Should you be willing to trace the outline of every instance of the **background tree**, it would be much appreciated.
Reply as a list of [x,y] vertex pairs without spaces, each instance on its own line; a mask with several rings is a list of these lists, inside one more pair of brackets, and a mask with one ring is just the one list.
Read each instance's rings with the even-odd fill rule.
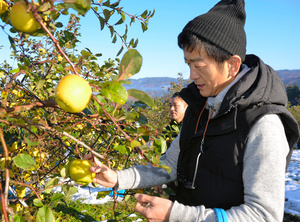
[[292,86],[293,85],[289,85],[286,87],[288,99],[292,106],[295,105],[299,104],[300,94],[300,90],[297,84],[297,82],[294,82],[296,83]]
[[170,104],[170,100],[172,96],[175,92],[180,92],[182,88],[183,88],[192,81],[183,79],[183,75],[180,73],[178,73],[177,80],[176,82],[172,82],[170,83],[170,87],[168,87],[167,91],[163,90],[163,95],[159,97],[154,97],[155,108],[146,110],[145,115],[148,119],[149,123],[149,125],[156,129],[156,135],[161,135],[162,131],[165,126],[169,124],[170,120],[170,109],[169,111]]

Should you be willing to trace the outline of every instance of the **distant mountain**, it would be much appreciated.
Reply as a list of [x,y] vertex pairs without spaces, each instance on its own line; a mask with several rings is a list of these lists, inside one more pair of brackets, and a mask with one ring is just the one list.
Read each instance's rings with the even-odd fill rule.
[[146,77],[148,78],[132,79],[131,80],[132,85],[131,83],[130,85],[124,84],[124,86],[127,90],[132,88],[137,89],[143,91],[147,93],[152,97],[158,97],[163,95],[163,91],[167,91],[169,86],[170,86],[170,83],[175,82],[177,82],[177,78],[163,77]]
[[297,84],[300,88],[300,69],[296,70],[279,70],[275,71],[277,72],[279,76],[282,80],[285,85],[294,85],[296,81],[297,83]]
[[[168,88],[172,82],[177,83],[177,78],[163,77],[146,77],[148,78],[132,79],[131,78],[131,83],[133,83],[129,85],[127,84],[124,85],[127,90],[132,88],[141,90],[147,93],[152,97],[158,97],[163,95],[163,92],[168,90]],[[298,83],[297,84],[300,88],[300,69],[298,70],[278,70],[276,71],[283,82],[286,86],[289,85],[294,85],[296,81]]]

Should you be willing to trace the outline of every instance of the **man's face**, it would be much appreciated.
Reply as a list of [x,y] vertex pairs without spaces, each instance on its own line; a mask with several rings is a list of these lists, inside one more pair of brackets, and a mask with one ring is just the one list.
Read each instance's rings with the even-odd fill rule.
[[203,49],[199,52],[198,50],[194,50],[190,52],[184,49],[184,54],[185,62],[189,65],[190,69],[190,79],[194,81],[201,95],[204,97],[216,96],[231,83],[234,79],[229,73],[229,65],[226,61],[220,66],[218,66],[217,62],[213,59],[207,56],[207,54]]
[[179,97],[175,97],[171,99],[170,104],[170,112],[171,118],[177,121],[177,123],[180,123],[183,119],[187,105],[184,100],[183,100]]

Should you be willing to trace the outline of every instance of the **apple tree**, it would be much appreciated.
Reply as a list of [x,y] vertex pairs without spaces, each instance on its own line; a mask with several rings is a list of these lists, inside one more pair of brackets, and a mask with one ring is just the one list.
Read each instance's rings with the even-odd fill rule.
[[[130,84],[130,78],[139,72],[142,64],[142,57],[136,49],[138,39],[128,37],[132,23],[140,23],[143,31],[147,30],[149,21],[155,13],[147,10],[138,15],[128,13],[120,0],[113,2],[109,0],[96,2],[88,0],[62,1],[47,0],[31,1],[27,0],[17,1],[0,0],[0,19],[1,33],[9,39],[11,51],[10,59],[0,61],[0,181],[0,195],[2,206],[2,221],[57,221],[52,210],[59,202],[64,202],[77,191],[69,175],[69,165],[73,159],[82,159],[89,152],[111,167],[118,170],[137,164],[150,164],[170,170],[159,163],[159,156],[165,149],[164,141],[155,137],[155,129],[149,125],[145,110],[155,108],[153,99],[143,92],[135,89],[126,90],[123,84]],[[92,95],[87,106],[80,112],[67,112],[59,106],[55,97],[55,90],[62,78],[70,74],[79,75],[91,85]],[[95,26],[110,33],[112,44],[121,44],[115,59],[109,58],[100,63],[101,52],[94,52],[88,48],[80,49],[78,45],[80,35],[81,19],[87,13],[93,13],[95,17]],[[56,187],[61,187],[61,192],[53,192]],[[34,26],[32,30],[25,21]],[[78,98],[69,98],[74,101]]]

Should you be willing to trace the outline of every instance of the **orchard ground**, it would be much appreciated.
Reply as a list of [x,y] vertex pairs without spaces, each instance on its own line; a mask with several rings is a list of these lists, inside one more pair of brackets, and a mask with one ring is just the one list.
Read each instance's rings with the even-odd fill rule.
[[[286,175],[286,188],[285,192],[286,196],[285,207],[285,212],[293,215],[300,216],[300,176],[299,172],[300,166],[300,149],[295,149],[293,153]],[[82,187],[75,185],[78,189],[77,193],[73,195],[73,201],[79,200],[83,203],[88,204],[103,204],[109,201],[113,201],[113,198],[107,195],[105,198],[96,199],[98,192],[106,190],[106,188],[100,186],[96,188],[90,187]],[[120,196],[117,200],[123,200]]]

